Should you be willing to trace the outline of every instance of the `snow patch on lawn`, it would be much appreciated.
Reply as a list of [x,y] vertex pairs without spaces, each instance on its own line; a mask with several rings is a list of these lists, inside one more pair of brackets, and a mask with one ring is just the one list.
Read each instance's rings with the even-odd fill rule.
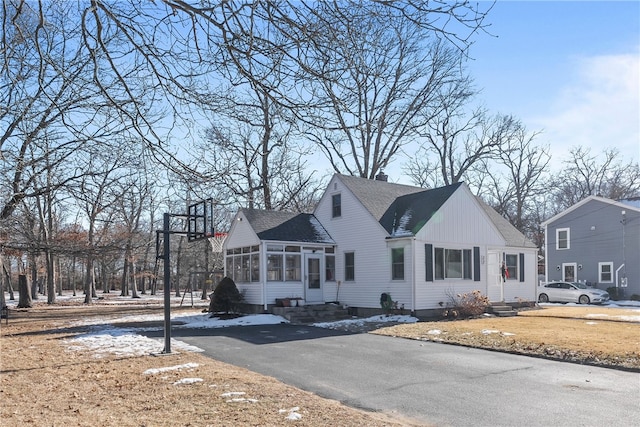
[[332,329],[340,329],[346,326],[364,326],[371,323],[415,323],[419,320],[415,317],[406,315],[392,315],[388,316],[382,315],[377,315],[372,317],[364,318],[350,319],[332,322],[323,322],[315,323],[311,326]]
[[198,368],[199,364],[197,363],[187,363],[185,364],[172,366],[160,368],[156,368],[148,369],[147,370],[143,372],[143,375],[155,374],[160,373],[177,370]]
[[292,407],[294,408],[286,409],[280,409],[278,412],[282,414],[287,413],[289,414],[285,417],[285,419],[294,421],[302,419],[302,415],[298,412],[301,409],[298,407]]
[[615,319],[624,321],[629,322],[640,322],[640,314],[638,315],[617,315],[601,314],[597,314],[593,313],[595,314],[587,314],[587,316],[585,317],[592,318],[602,318]]
[[192,384],[196,383],[203,382],[203,379],[199,378],[184,378],[182,379],[177,381],[173,383],[173,385],[177,385]]

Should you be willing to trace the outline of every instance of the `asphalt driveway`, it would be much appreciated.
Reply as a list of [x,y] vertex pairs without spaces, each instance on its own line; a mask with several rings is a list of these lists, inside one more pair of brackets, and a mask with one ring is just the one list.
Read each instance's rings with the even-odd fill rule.
[[363,409],[401,415],[426,425],[449,426],[550,426],[633,426],[640,425],[640,374],[434,343],[360,333],[348,333],[307,326],[281,324],[210,329],[177,329],[172,332],[174,338],[202,348],[207,356],[269,376],[302,389]]

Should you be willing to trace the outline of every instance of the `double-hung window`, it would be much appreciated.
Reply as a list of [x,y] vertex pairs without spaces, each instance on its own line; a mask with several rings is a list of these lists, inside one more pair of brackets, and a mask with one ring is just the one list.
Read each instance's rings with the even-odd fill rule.
[[341,194],[334,194],[332,197],[332,216],[333,218],[340,217],[341,215]]
[[391,251],[392,273],[392,280],[404,280],[404,248],[392,248]]
[[598,262],[599,274],[599,282],[604,283],[613,283],[613,262]]
[[344,255],[345,281],[355,281],[355,256],[354,252],[346,252]]
[[556,231],[556,250],[563,250],[570,249],[570,228],[557,228]]

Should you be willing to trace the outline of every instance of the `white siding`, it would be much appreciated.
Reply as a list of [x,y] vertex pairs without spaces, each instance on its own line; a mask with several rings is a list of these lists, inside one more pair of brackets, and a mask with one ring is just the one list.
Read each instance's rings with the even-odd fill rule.
[[518,278],[506,280],[504,287],[504,300],[507,302],[518,302],[519,300],[536,301],[537,277],[537,251],[535,250],[518,248],[510,248],[506,250],[509,253],[524,253],[524,266],[525,270],[524,274],[525,282],[520,282]]
[[234,248],[255,245],[257,245],[261,242],[247,220],[241,212],[238,212],[232,223],[229,234],[224,244],[224,249],[229,248]]
[[254,282],[250,283],[238,283],[237,286],[239,290],[244,296],[243,302],[249,304],[262,305],[263,303],[262,297],[263,293],[263,288],[262,283],[258,282]]
[[439,211],[430,219],[416,237],[420,240],[435,244],[442,243],[450,245],[469,244],[476,246],[480,243],[485,246],[496,245],[500,246],[504,245],[504,240],[488,217],[484,210],[477,202],[466,186],[461,186],[443,205]]
[[[487,281],[486,262],[488,245],[504,245],[504,240],[486,214],[465,186],[461,186],[443,205],[440,209],[418,233],[416,237],[416,309],[432,309],[446,306],[456,295],[477,290],[487,295]],[[426,281],[426,273],[425,246],[428,242],[435,247],[454,249],[470,249],[473,258],[473,247],[479,247],[481,264],[480,269],[480,281],[465,279],[450,279]]]
[[[336,251],[336,279],[340,281],[339,303],[366,308],[380,308],[380,293],[389,292],[393,299],[409,308],[411,300],[410,263],[405,264],[405,281],[391,281],[391,260],[390,247],[385,239],[388,234],[343,184],[334,176],[314,213],[337,244]],[[355,260],[355,281],[345,282],[344,257],[345,252],[354,252]],[[332,194],[341,193],[341,217],[332,218]],[[330,290],[332,283],[325,283],[325,298],[330,301],[335,299],[335,294]],[[410,259],[410,245],[405,250],[405,259]]]

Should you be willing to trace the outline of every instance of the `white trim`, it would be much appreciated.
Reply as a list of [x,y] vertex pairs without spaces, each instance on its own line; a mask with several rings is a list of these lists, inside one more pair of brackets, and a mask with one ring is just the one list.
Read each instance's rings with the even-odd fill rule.
[[[577,282],[578,280],[578,270],[577,263],[575,262],[569,263],[562,263],[561,271],[562,275],[562,281],[573,282]],[[568,280],[565,275],[565,267],[570,267],[572,266],[574,270],[574,276],[573,280]]]
[[[570,229],[569,227],[565,227],[563,228],[556,228],[556,232],[555,249],[560,251],[561,250],[569,250],[571,246],[570,241],[571,243],[570,234]],[[566,239],[567,245],[566,247],[562,248],[558,245],[560,240],[559,235],[561,231],[566,231],[567,235]]]
[[627,204],[610,199],[597,196],[590,196],[573,205],[562,212],[543,222],[540,224],[543,226],[549,225],[557,220],[562,217],[578,208],[591,201],[597,201],[621,208],[622,209],[629,209],[634,210],[640,212],[640,208]]
[[[598,265],[598,282],[601,283],[614,283],[614,263],[612,262],[599,262]],[[602,267],[606,265],[610,266],[609,274],[611,278],[609,281],[606,281],[602,280],[602,272],[603,274]]]

